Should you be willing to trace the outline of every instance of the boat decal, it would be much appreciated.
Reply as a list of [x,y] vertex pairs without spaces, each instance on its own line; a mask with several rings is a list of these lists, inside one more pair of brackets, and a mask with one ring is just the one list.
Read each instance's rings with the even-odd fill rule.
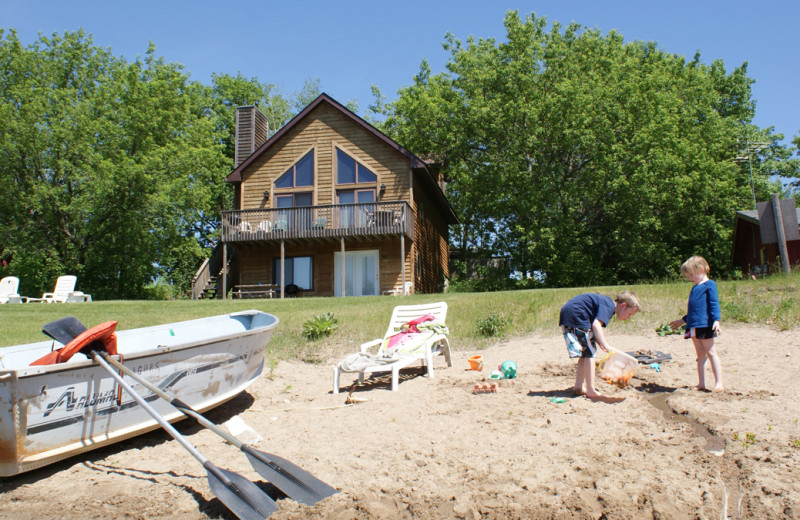
[[[70,386],[55,400],[47,404],[42,417],[46,418],[56,410],[63,405],[67,413],[75,413],[73,415],[55,420],[42,422],[29,426],[25,432],[29,436],[64,427],[73,424],[82,422],[87,418],[83,411],[88,407],[97,406],[106,403],[116,402],[116,389],[94,393],[89,396],[75,397],[75,386]],[[163,390],[167,390],[185,377],[202,373],[247,359],[248,353],[232,356],[224,360],[187,369],[176,372],[167,377],[159,386]],[[138,406],[136,402],[132,400],[120,405],[105,406],[94,410],[94,415],[105,416],[116,413]],[[159,399],[157,395],[142,396],[146,402],[152,402]]]

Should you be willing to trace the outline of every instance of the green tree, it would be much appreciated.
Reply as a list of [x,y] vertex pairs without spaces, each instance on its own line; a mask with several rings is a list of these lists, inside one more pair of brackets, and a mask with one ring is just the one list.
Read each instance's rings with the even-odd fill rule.
[[[465,261],[473,254],[507,256],[514,270],[557,286],[620,283],[671,276],[685,258],[695,253],[705,255],[716,270],[728,270],[734,210],[752,206],[748,174],[733,160],[740,152],[738,143],[747,129],[751,130],[754,108],[745,64],[728,74],[720,60],[705,66],[697,55],[690,61],[643,42],[625,43],[618,33],[601,34],[574,24],[563,27],[532,15],[522,21],[515,11],[506,15],[507,42],[469,38],[465,44],[447,34],[444,47],[452,54],[444,72],[433,76],[427,63],[394,103],[382,107],[388,115],[381,128],[419,155],[440,159],[451,182],[447,189],[462,222],[454,237],[454,246]],[[755,184],[760,194],[777,188],[768,175],[760,174]],[[774,158],[784,152],[769,129],[758,131],[770,141]],[[782,170],[783,174],[796,174],[796,165]]]
[[155,57],[152,43],[144,57],[129,64],[97,46],[82,31],[43,37],[27,48],[21,45],[14,30],[0,34],[0,88],[0,186],[3,192],[0,213],[4,258],[11,260],[7,269],[20,276],[23,290],[30,295],[50,289],[57,274],[69,273],[79,275],[79,288],[102,298],[144,297],[146,286],[159,278],[185,290],[190,276],[205,254],[199,240],[203,212],[211,211],[229,164],[223,152],[222,138],[208,114],[208,98],[202,86],[190,82],[179,66]]

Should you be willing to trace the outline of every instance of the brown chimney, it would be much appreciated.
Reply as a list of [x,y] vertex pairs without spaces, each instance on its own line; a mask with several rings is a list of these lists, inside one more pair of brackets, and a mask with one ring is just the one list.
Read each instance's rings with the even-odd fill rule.
[[236,116],[235,141],[235,167],[237,167],[262,145],[267,141],[269,128],[267,117],[254,106],[245,106],[237,107]]

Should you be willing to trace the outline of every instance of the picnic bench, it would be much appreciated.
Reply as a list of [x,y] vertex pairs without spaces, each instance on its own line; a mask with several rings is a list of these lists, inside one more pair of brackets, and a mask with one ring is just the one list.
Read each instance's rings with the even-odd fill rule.
[[278,285],[272,284],[244,284],[234,286],[232,293],[233,298],[273,298],[278,288]]

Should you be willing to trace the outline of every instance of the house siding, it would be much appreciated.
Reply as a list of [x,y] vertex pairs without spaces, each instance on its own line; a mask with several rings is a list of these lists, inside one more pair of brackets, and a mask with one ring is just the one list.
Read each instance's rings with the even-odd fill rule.
[[449,262],[448,227],[441,213],[438,209],[429,193],[421,187],[417,187],[414,191],[416,214],[416,227],[418,231],[415,243],[416,250],[414,256],[415,263],[420,261],[420,265],[415,265],[416,283],[417,291],[425,293],[435,293],[441,291],[444,278],[449,276]]

